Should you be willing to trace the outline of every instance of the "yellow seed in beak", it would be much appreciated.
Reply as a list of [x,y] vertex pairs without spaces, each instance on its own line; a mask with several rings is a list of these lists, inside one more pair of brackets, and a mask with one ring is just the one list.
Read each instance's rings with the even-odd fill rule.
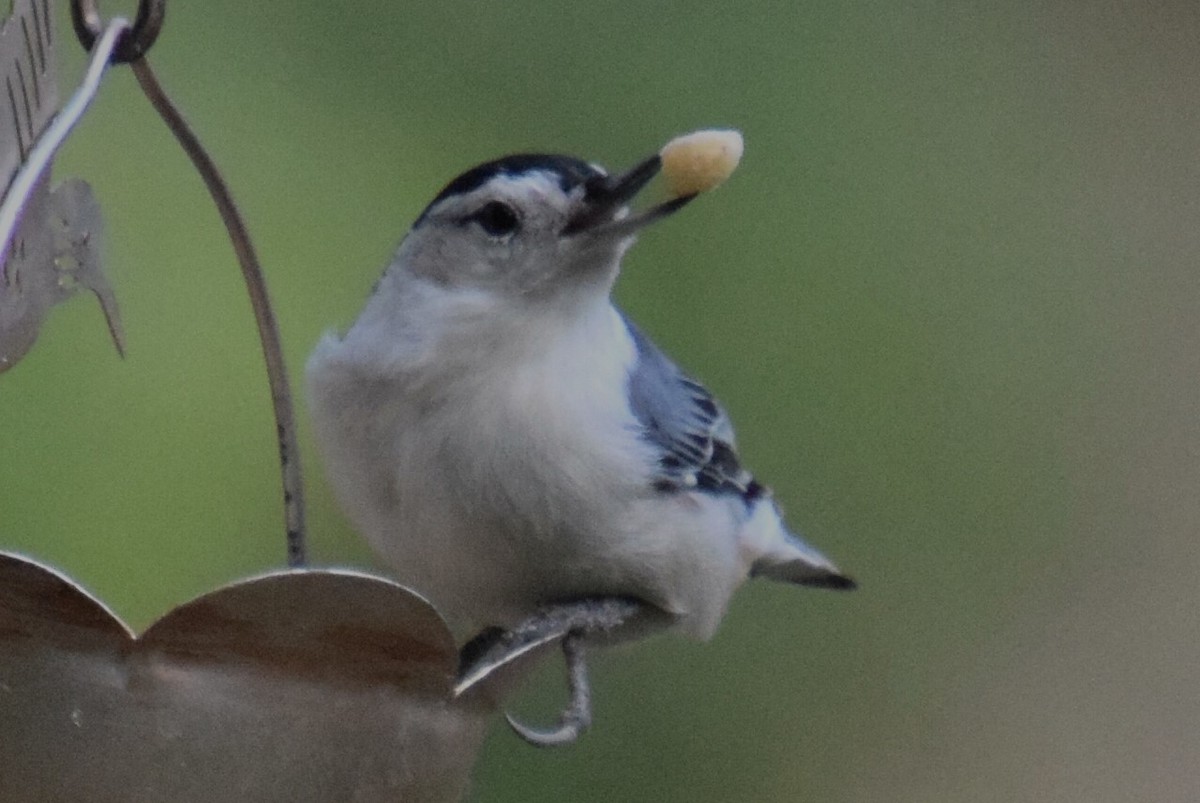
[[735,170],[743,153],[743,138],[737,130],[708,129],[695,132],[671,140],[661,149],[662,174],[671,193],[676,197],[695,194],[711,190],[723,183]]

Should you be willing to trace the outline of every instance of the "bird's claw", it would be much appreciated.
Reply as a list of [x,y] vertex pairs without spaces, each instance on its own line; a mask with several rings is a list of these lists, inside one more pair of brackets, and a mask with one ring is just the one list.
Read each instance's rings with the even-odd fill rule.
[[464,648],[459,676],[454,688],[454,696],[459,696],[476,687],[499,670],[540,647],[560,640],[567,668],[570,700],[555,728],[546,730],[532,729],[506,714],[507,722],[521,738],[536,746],[556,746],[574,742],[591,724],[591,700],[583,642],[587,637],[611,632],[639,615],[654,614],[655,609],[643,602],[622,597],[605,597],[547,606],[510,630],[489,630],[479,635]]
[[530,744],[539,747],[551,747],[574,743],[591,725],[590,687],[582,637],[579,633],[572,632],[562,639],[562,647],[567,668],[570,702],[560,716],[558,725],[551,729],[541,730],[528,727],[506,712],[505,717],[509,725],[518,736]]

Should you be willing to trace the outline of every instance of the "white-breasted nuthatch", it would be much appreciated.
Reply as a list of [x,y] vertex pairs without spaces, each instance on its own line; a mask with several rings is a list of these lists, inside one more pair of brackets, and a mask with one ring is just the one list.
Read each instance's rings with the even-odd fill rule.
[[[632,215],[626,205],[663,167],[657,154],[617,177],[574,157],[518,154],[477,166],[450,182],[419,216],[354,324],[341,336],[326,334],[306,365],[311,411],[330,482],[350,519],[402,581],[429,598],[457,628],[511,627],[556,605],[617,598],[633,601],[656,625],[669,624],[701,639],[713,635],[736,588],[751,575],[830,589],[854,586],[830,561],[785,528],[770,494],[739,463],[729,420],[708,391],[684,373],[614,307],[609,297],[624,254],[640,228],[675,211],[695,196],[685,195]],[[603,628],[637,635],[635,622],[604,621]]]

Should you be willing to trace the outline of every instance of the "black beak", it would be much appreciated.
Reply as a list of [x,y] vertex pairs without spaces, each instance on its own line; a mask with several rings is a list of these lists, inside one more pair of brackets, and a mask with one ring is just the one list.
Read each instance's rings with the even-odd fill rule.
[[663,168],[660,156],[655,154],[622,174],[597,178],[590,181],[586,187],[584,208],[567,223],[562,232],[566,237],[581,234],[626,236],[646,225],[673,213],[691,201],[696,195],[680,196],[641,213],[618,220],[612,219],[618,210],[634,198],[658,173]]

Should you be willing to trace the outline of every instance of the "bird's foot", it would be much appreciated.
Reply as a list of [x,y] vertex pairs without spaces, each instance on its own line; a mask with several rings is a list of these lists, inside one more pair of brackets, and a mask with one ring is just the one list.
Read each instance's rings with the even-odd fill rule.
[[570,701],[561,715],[558,726],[548,730],[531,729],[506,714],[507,722],[522,739],[536,746],[553,746],[572,743],[587,729],[591,721],[590,691],[583,642],[590,637],[603,636],[641,615],[661,616],[661,612],[646,603],[624,597],[602,597],[546,606],[510,630],[491,628],[484,631],[465,645],[460,654],[460,671],[454,690],[456,696],[466,693],[497,671],[538,648],[557,641],[561,643],[566,664]]
[[529,744],[539,747],[559,746],[574,743],[591,725],[591,696],[582,635],[573,632],[567,634],[562,641],[562,649],[566,663],[570,700],[567,706],[560,715],[558,725],[549,729],[536,729],[525,725],[506,712],[505,719],[514,732]]

